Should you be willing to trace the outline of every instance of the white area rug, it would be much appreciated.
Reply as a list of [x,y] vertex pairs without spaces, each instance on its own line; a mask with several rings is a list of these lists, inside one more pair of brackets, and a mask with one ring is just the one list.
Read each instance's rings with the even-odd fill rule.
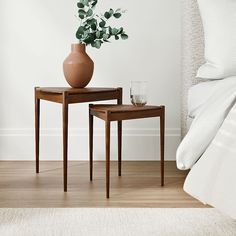
[[236,221],[222,215],[214,209],[163,209],[159,208],[151,209],[139,209],[135,208],[129,209],[112,209],[98,208],[94,209],[88,208],[38,209],[1,209],[0,210],[0,236],[7,236],[75,236],[151,236],[176,236],[226,236],[236,236]]

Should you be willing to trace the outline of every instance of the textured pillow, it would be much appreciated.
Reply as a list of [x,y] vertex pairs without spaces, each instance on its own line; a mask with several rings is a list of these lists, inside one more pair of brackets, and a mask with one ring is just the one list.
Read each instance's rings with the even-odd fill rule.
[[205,57],[206,63],[199,68],[197,75],[197,77],[201,78],[210,79],[220,79],[236,75],[236,0],[198,0],[198,2],[203,24],[205,39]]

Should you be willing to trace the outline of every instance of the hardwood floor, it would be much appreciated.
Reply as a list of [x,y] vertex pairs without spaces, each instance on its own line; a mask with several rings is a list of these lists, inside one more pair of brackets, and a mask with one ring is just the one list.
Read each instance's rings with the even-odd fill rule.
[[94,162],[94,178],[93,182],[89,182],[89,167],[88,162],[69,162],[68,171],[68,193],[63,193],[62,173],[63,167],[62,162],[45,161],[40,163],[40,174],[35,174],[35,162],[31,161],[26,162],[18,161],[0,161],[0,207],[7,207],[11,208],[20,207],[164,207],[168,208],[173,207],[205,207],[205,206],[185,193],[182,188],[186,173],[176,169],[175,162],[166,162],[165,167],[165,187],[160,187],[160,167],[158,162],[123,162],[122,177],[118,177],[117,162],[111,162],[111,186],[110,199],[106,200],[105,181],[105,162]]

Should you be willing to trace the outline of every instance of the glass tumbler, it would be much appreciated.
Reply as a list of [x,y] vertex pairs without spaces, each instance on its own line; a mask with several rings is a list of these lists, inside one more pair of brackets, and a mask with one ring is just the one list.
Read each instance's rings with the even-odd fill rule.
[[147,81],[131,81],[130,94],[131,103],[135,106],[145,106],[147,103]]

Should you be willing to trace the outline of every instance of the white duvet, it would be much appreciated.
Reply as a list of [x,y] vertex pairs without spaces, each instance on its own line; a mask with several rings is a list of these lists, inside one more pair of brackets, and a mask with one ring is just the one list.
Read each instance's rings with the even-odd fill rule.
[[229,77],[229,78],[219,81],[215,87],[214,91],[201,108],[200,112],[196,116],[187,135],[184,138],[177,151],[177,167],[180,169],[187,169],[192,168],[184,184],[184,190],[196,198],[205,203],[215,207],[228,214],[236,219],[236,187],[235,183],[236,175],[236,107],[235,103],[236,99],[236,77]]

